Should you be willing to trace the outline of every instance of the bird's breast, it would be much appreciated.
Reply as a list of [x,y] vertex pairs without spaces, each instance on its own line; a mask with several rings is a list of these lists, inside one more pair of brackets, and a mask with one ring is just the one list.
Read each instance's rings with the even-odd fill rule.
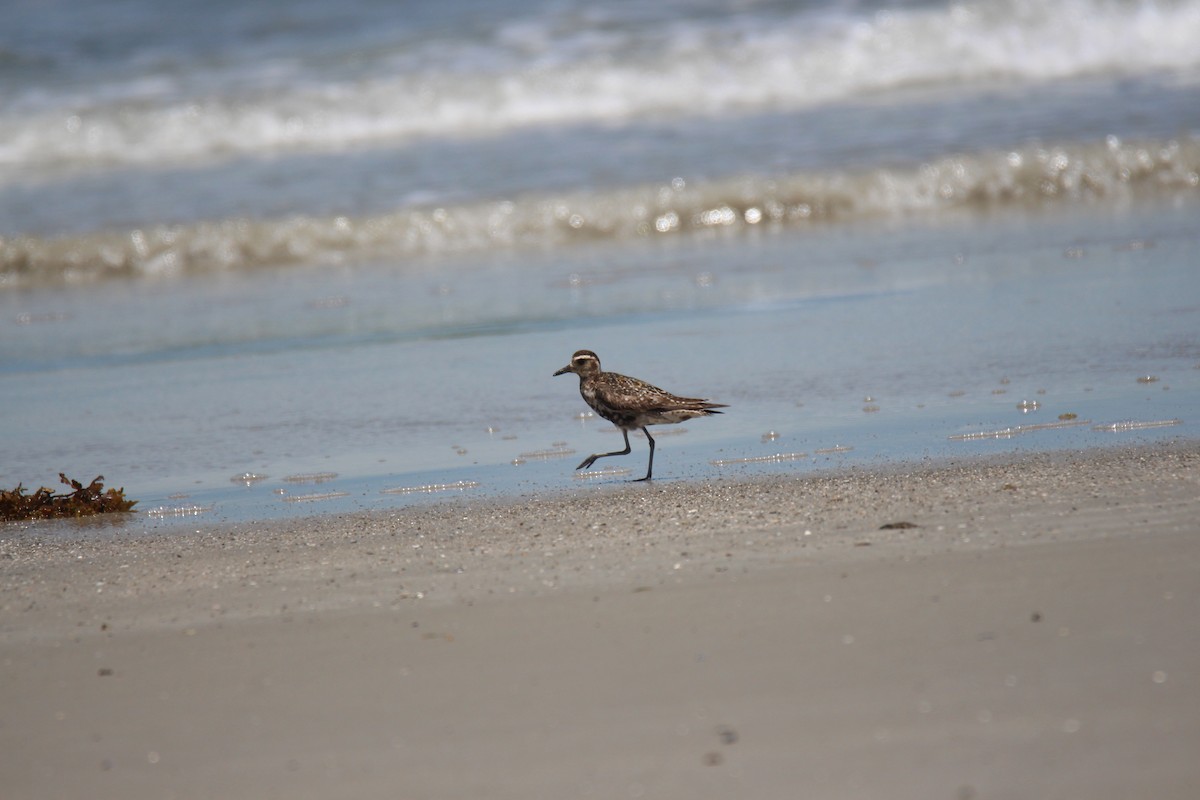
[[596,408],[596,395],[595,388],[588,382],[581,382],[580,387],[580,392],[582,397],[588,405],[594,409]]

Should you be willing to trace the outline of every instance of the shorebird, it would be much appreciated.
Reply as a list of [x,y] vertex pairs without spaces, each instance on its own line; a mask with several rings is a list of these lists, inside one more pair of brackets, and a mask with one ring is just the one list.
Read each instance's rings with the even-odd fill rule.
[[689,419],[721,413],[715,409],[728,407],[726,404],[714,403],[705,399],[680,397],[639,379],[612,372],[602,371],[599,357],[591,350],[578,350],[572,357],[570,363],[553,374],[557,376],[570,372],[578,375],[580,392],[586,403],[602,417],[617,426],[624,436],[625,446],[624,450],[590,455],[575,469],[589,468],[598,458],[630,454],[629,432],[640,428],[648,440],[650,449],[647,473],[640,481],[651,480],[655,443],[646,426],[679,423]]

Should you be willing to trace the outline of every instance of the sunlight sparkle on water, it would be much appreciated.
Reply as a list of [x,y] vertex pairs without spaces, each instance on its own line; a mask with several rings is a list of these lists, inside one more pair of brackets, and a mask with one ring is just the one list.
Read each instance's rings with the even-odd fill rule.
[[422,493],[430,493],[459,490],[477,487],[481,485],[476,481],[461,480],[452,483],[390,488],[381,490],[380,494],[398,495]]
[[339,473],[333,472],[321,472],[319,473],[313,473],[297,474],[286,476],[281,480],[291,483],[324,483],[336,479]]
[[745,464],[768,463],[777,463],[801,460],[808,457],[806,453],[798,452],[793,453],[782,453],[764,456],[729,459],[723,459],[711,460],[709,463],[714,466],[727,466]]
[[282,498],[285,502],[295,503],[315,502],[339,498],[349,496],[350,492],[340,491],[323,493],[315,493],[303,495],[289,495]]
[[615,477],[629,474],[631,470],[627,468],[609,468],[576,472],[571,476],[576,480],[585,480],[608,477]]
[[1129,420],[1093,426],[1093,430],[1111,432],[1121,432],[1174,426],[1183,424],[1181,419],[1163,420],[1141,421]]

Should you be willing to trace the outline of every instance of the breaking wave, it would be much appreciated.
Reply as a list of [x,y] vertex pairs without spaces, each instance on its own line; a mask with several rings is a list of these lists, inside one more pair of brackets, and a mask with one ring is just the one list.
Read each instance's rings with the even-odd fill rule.
[[1200,139],[1123,142],[1112,136],[1102,142],[953,156],[919,165],[852,171],[791,173],[779,176],[752,175],[710,181],[631,186],[613,190],[526,196],[504,201],[401,209],[373,216],[301,216],[276,220],[231,219],[184,225],[166,225],[53,238],[22,236],[0,239],[0,285],[5,288],[117,278],[149,278],[243,270],[302,263],[394,261],[499,248],[563,247],[579,242],[634,240],[708,230],[736,230],[967,210],[1097,201],[1145,193],[1193,192],[1200,188]]
[[[334,150],[370,143],[426,137],[487,135],[514,129],[548,125],[615,124],[637,119],[795,109],[908,87],[960,86],[983,82],[1033,83],[1087,76],[1114,77],[1166,73],[1193,82],[1200,67],[1200,1],[1140,2],[1113,0],[990,0],[983,2],[874,8],[857,4],[792,12],[760,9],[740,14],[626,20],[627,9],[597,9],[584,19],[572,8],[505,22],[486,32],[395,40],[360,53],[353,41],[335,56],[255,54],[185,70],[121,73],[65,86],[39,85],[0,94],[0,168],[49,170],[102,168],[121,164],[158,165],[301,150]],[[328,68],[329,60],[361,66]]]

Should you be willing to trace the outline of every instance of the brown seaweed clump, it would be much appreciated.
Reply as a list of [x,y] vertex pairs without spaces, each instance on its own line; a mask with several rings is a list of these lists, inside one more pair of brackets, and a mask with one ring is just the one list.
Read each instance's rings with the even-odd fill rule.
[[123,489],[104,489],[102,475],[96,477],[87,487],[75,480],[69,479],[63,473],[59,473],[60,481],[75,491],[56,495],[51,489],[43,487],[28,495],[20,483],[13,491],[0,490],[0,519],[5,521],[89,516],[104,513],[131,511],[136,502],[125,498]]

